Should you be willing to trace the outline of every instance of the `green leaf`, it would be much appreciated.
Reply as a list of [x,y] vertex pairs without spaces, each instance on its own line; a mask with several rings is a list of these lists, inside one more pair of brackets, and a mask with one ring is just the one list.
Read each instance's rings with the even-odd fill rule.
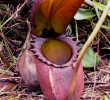
[[79,9],[74,17],[74,19],[79,20],[89,19],[89,20],[95,16],[96,16],[96,13],[95,12],[88,9],[84,9],[80,8]]
[[[91,48],[88,48],[82,60],[82,64],[84,68],[89,68],[95,66],[99,63],[99,59],[97,55],[96,60],[95,62],[95,54]],[[79,44],[78,47],[83,47],[83,44]]]
[[69,36],[72,35],[72,28],[71,24],[69,24],[66,29],[66,32],[69,28],[69,31],[70,29]]
[[75,32],[76,30],[75,34],[76,32],[76,37],[77,37],[76,41],[78,41],[78,32],[77,21],[75,19]]
[[108,95],[104,95],[104,99],[105,98],[104,100],[109,100],[110,99],[106,96]]
[[[99,10],[104,11],[105,7],[104,5],[99,3],[94,0],[93,1],[95,5]],[[107,14],[109,17],[110,15],[110,9]]]
[[108,30],[109,31],[110,31],[110,27],[102,25],[101,27]]

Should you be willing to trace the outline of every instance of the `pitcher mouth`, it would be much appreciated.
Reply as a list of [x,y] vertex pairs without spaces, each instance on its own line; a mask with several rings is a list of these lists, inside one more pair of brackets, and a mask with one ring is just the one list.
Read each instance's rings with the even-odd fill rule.
[[[76,37],[69,37],[68,32],[69,34],[69,30],[67,30],[67,32],[62,35],[52,38],[53,41],[59,41],[65,45],[67,45],[65,46],[69,49],[67,51],[71,52],[70,53],[66,55],[69,57],[65,60],[64,61],[63,63],[58,63],[53,61],[52,59],[55,59],[50,57],[45,53],[45,50],[44,53],[42,48],[46,49],[44,47],[46,46],[43,46],[47,43],[46,42],[50,41],[50,38],[46,38],[38,37],[34,35],[32,36],[33,40],[30,41],[31,47],[31,51],[35,52],[34,53],[34,56],[38,57],[36,58],[38,59],[43,63],[48,64],[46,65],[51,65],[51,66],[60,68],[62,67],[66,67],[70,66],[73,62],[75,62],[79,53],[79,50],[82,48],[76,46],[80,43],[79,41],[75,41],[76,39]],[[50,51],[49,51],[50,53],[52,52]],[[64,52],[63,55],[65,54]]]

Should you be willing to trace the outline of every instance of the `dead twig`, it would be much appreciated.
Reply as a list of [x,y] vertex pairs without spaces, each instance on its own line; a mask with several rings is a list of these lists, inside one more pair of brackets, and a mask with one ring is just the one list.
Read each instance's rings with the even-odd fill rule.
[[21,9],[28,1],[29,0],[27,0],[19,7],[21,8],[17,9],[17,11],[10,17],[1,25],[1,28],[14,17]]
[[89,6],[94,7],[94,3],[93,2],[89,0],[85,0],[84,2],[89,5]]

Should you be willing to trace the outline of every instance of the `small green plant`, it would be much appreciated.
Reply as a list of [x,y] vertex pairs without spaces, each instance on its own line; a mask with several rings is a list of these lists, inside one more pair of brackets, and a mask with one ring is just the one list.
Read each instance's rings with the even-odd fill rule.
[[[0,21],[0,29],[1,29],[1,33],[3,38],[3,42],[0,42],[0,43],[5,46],[8,52],[8,54],[12,61],[12,62],[14,62],[14,60],[12,54],[8,45],[7,44],[5,37],[4,37],[3,31],[2,31],[2,28],[1,28],[1,21]],[[4,42],[4,43],[3,42]]]

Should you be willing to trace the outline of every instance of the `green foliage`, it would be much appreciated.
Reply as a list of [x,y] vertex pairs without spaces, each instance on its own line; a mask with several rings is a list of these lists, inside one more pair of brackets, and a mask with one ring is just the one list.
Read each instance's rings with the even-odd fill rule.
[[2,42],[0,42],[0,44],[4,45],[6,48],[8,52],[9,57],[13,60],[11,61],[14,62],[14,59],[10,51],[10,49],[7,44],[3,33],[2,30],[1,24],[1,20],[0,19],[0,23],[1,35],[2,33],[4,43]]
[[103,25],[101,27],[108,30],[109,31],[110,31],[110,27]]
[[92,11],[89,9],[84,9],[80,8],[77,12],[75,16],[74,15],[74,19],[78,20],[82,20],[86,19],[89,20],[95,16],[96,16],[96,14],[92,9]]
[[[99,59],[97,55],[95,58],[95,54],[91,48],[88,48],[82,60],[82,64],[84,68],[88,68],[96,66],[99,62]],[[81,45],[78,45],[78,47],[83,47],[83,44],[79,44]],[[95,61],[95,59],[96,59],[96,60]]]
[[104,100],[108,100],[110,99],[106,96],[108,95],[104,95]]
[[[105,4],[107,3],[107,0],[103,0],[103,4],[101,4],[102,0],[99,0],[99,3],[94,0],[93,1],[95,5],[95,7],[96,13],[98,18],[100,18],[100,17],[102,13],[102,10],[103,12],[105,8]],[[109,31],[110,31],[110,17],[109,19],[110,15],[110,9],[108,12],[108,18],[107,16],[104,22],[104,25],[100,26],[103,28]]]
[[77,21],[75,19],[75,31],[77,39],[76,39],[78,42],[78,30],[77,25]]
[[4,71],[0,71],[0,77],[4,74],[10,76],[11,76],[11,74]]
[[70,23],[67,27],[66,31],[69,29],[70,30],[69,35],[70,37],[72,34],[72,27]]
[[[95,5],[99,10],[104,11],[105,7],[103,4],[99,3],[94,0],[93,1]],[[110,16],[110,9],[108,12],[108,16]]]
[[104,3],[102,4],[106,5],[108,0],[99,0],[99,3]]

